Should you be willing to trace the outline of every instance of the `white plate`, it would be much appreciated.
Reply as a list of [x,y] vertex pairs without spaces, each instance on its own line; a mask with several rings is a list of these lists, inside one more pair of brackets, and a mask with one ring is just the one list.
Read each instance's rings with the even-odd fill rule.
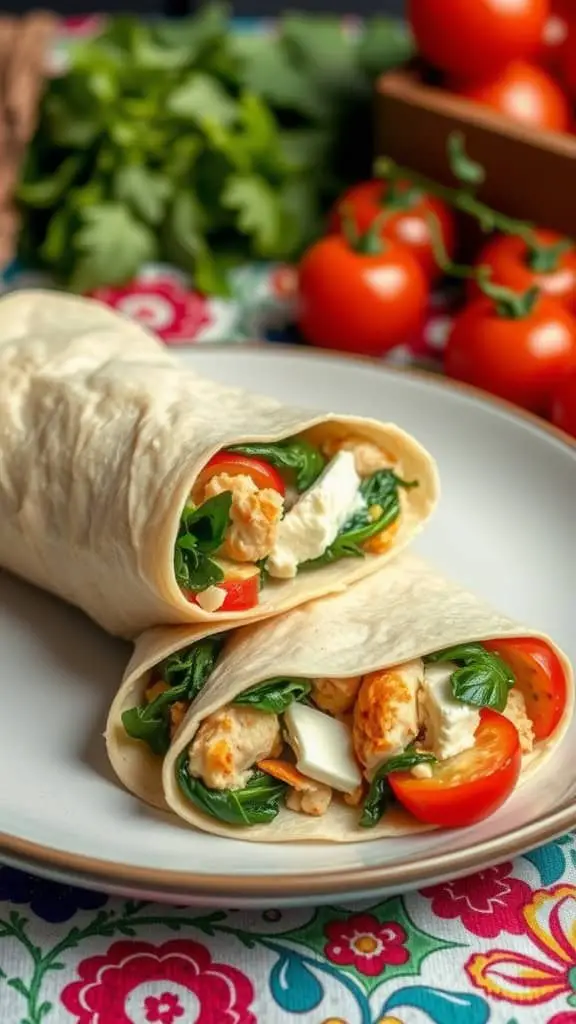
[[[576,762],[570,751],[576,742],[576,722],[558,754],[533,783],[519,790],[500,812],[474,828],[349,846],[260,846],[199,834],[145,808],[118,787],[106,763],[101,735],[107,708],[122,672],[129,649],[99,632],[81,615],[4,574],[0,578],[0,637],[2,684],[0,729],[0,854],[4,860],[55,877],[113,891],[139,893],[152,898],[238,907],[325,901],[393,892],[468,872],[541,843],[576,825]],[[416,547],[461,581],[518,618],[548,631],[576,661],[576,449],[532,420],[437,379],[388,371],[376,364],[283,348],[209,348],[180,351],[181,360],[201,373],[318,407],[394,420],[413,433],[438,457],[443,484],[441,507]]]

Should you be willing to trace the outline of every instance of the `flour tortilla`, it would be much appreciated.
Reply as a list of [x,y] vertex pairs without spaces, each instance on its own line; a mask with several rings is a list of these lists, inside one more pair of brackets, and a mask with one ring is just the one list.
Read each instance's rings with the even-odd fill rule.
[[[310,604],[266,622],[234,631],[206,687],[194,702],[163,764],[163,788],[168,805],[180,818],[207,832],[257,842],[316,841],[357,842],[421,831],[426,827],[396,809],[371,830],[358,827],[358,812],[335,798],[325,816],[315,818],[282,809],[272,824],[237,829],[204,814],[183,797],[175,781],[174,769],[179,755],[192,740],[202,720],[248,688],[275,676],[314,678],[354,676],[400,664],[455,644],[505,637],[539,637],[547,641],[560,658],[566,674],[568,698],[563,718],[555,733],[524,758],[521,783],[539,769],[561,741],[571,717],[574,698],[573,672],[567,658],[548,637],[502,614],[409,552],[343,593]],[[140,639],[123,686],[136,686],[151,666],[189,642],[184,629],[175,637],[167,630]]]
[[[0,300],[0,565],[79,607],[111,633],[129,637],[158,624],[244,622],[275,615],[312,599],[337,591],[379,568],[408,543],[427,521],[438,499],[439,487],[435,461],[415,440],[394,425],[361,418],[313,412],[207,380],[185,369],[146,331],[98,303],[53,292],[27,291]],[[339,435],[354,434],[373,440],[398,460],[396,468],[403,478],[419,480],[419,486],[404,492],[401,523],[387,553],[344,560],[289,580],[267,583],[258,608],[236,613],[208,613],[185,599],[174,577],[173,554],[181,513],[199,471],[219,448],[248,441],[278,441],[320,425]]]

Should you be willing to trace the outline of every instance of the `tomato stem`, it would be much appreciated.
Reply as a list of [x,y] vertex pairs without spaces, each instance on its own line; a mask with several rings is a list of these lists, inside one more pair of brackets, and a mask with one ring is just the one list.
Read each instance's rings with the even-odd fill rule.
[[386,241],[380,236],[383,225],[389,216],[389,210],[383,210],[375,217],[367,231],[363,234],[359,233],[352,207],[347,203],[343,203],[339,209],[344,237],[348,245],[356,252],[367,255],[378,255],[385,251]]
[[532,270],[539,273],[550,273],[556,271],[559,267],[560,260],[563,254],[571,248],[573,244],[569,238],[563,238],[557,242],[550,244],[539,243],[536,239],[531,243],[526,243],[527,249],[525,261],[528,266]]

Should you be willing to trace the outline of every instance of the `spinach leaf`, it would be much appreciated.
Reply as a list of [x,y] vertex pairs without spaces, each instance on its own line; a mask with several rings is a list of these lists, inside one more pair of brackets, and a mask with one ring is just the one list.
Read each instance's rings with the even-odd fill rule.
[[514,674],[502,658],[495,653],[488,651],[482,644],[470,643],[455,646],[427,656],[424,660],[429,663],[452,661],[461,666],[451,675],[452,694],[457,700],[480,707],[489,707],[501,712],[506,707],[509,691],[515,682]]
[[359,489],[365,504],[351,516],[333,542],[320,557],[303,563],[298,569],[314,569],[332,563],[346,557],[365,557],[361,546],[365,541],[378,534],[393,523],[400,514],[400,505],[399,488],[409,489],[418,486],[418,481],[407,482],[402,479],[391,469],[384,469],[377,472],[362,482]]
[[197,508],[191,505],[184,507],[174,553],[174,568],[176,579],[181,588],[196,592],[202,591],[213,585],[220,583],[224,578],[224,573],[220,566],[207,556],[222,545],[230,519],[230,511],[232,500],[232,492],[226,491],[209,499]]
[[279,715],[283,713],[295,701],[303,701],[311,691],[311,682],[305,679],[276,677],[266,681],[249,689],[235,698],[234,703],[251,707],[258,710]]
[[294,483],[299,493],[307,490],[316,480],[326,465],[326,461],[320,450],[304,439],[295,438],[275,443],[251,443],[229,447],[227,451],[263,459],[280,470],[290,483]]
[[203,687],[214,668],[224,641],[224,634],[199,641],[182,652],[177,652],[166,659],[161,668],[161,678],[171,687],[161,693],[152,701],[124,711],[122,715],[122,723],[127,734],[133,738],[146,742],[153,753],[163,756],[167,753],[171,742],[170,729],[170,706],[177,701],[192,702]]
[[218,790],[210,789],[199,779],[190,776],[187,763],[188,752],[185,750],[179,758],[176,767],[176,779],[182,794],[204,813],[229,824],[245,827],[257,824],[267,824],[275,819],[280,809],[280,802],[287,789],[286,784],[279,781],[259,770],[255,771],[244,789],[230,790]]
[[417,764],[428,763],[436,763],[436,758],[430,753],[417,751],[410,745],[404,752],[383,763],[377,770],[370,785],[364,804],[359,824],[362,828],[370,828],[376,826],[386,810],[392,794],[388,780],[390,773],[409,770]]

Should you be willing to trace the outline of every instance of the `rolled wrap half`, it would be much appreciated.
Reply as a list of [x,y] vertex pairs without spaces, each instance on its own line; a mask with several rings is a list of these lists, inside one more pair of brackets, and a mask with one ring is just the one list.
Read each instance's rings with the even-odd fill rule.
[[[79,607],[111,633],[130,637],[147,628],[163,624],[245,622],[275,615],[317,597],[339,591],[383,565],[412,539],[431,515],[440,493],[435,462],[420,444],[395,425],[329,413],[316,413],[210,381],[182,368],[147,332],[96,302],[42,291],[17,293],[0,300],[0,411],[2,430],[0,484],[0,565]],[[274,566],[269,555],[298,505],[288,507],[290,489],[292,504],[312,495],[299,523],[299,543],[324,543],[336,521],[338,534],[320,559],[307,554],[302,569],[290,565],[290,536],[276,552]],[[258,457],[235,452],[215,473],[212,459],[233,446],[256,447]],[[248,460],[248,475],[238,475],[238,459]],[[359,445],[366,468],[356,476]],[[237,597],[252,586],[252,602]],[[324,476],[331,471],[323,493],[317,494]],[[208,504],[215,515],[203,515]],[[279,577],[296,570],[294,578]],[[268,463],[280,460],[280,470]]]
[[[520,709],[506,707],[506,716],[516,724],[523,747],[534,745],[522,755],[519,784],[536,772],[559,744],[571,717],[574,699],[573,672],[566,657],[548,637],[500,613],[412,554],[405,553],[383,570],[364,579],[343,594],[317,601],[274,619],[232,633],[223,656],[203,691],[193,703],[163,763],[163,786],[168,805],[182,819],[203,830],[248,841],[271,842],[318,840],[338,842],[364,841],[416,831],[430,827],[394,805],[370,827],[360,827],[361,806],[347,806],[342,793],[334,791],[327,811],[316,817],[286,808],[287,791],[271,793],[278,812],[274,816],[265,809],[266,824],[231,824],[204,812],[181,789],[181,770],[194,781],[189,754],[204,722],[214,722],[209,716],[232,707],[235,715],[251,706],[247,693],[269,680],[284,680],[300,700],[320,701],[322,712],[329,710],[349,733],[348,757],[343,756],[344,774],[355,771],[349,755],[372,781],[395,743],[424,751],[444,742],[437,756],[453,757],[448,745],[460,739],[450,728],[438,739],[444,727],[430,715],[422,733],[421,702],[416,703],[417,724],[410,732],[410,700],[393,689],[399,676],[406,684],[429,665],[427,657],[454,647],[512,638],[532,638],[543,641],[554,660],[563,697],[555,712],[546,692],[536,690],[536,700],[542,698],[555,720],[549,735],[539,741],[526,714],[534,706],[529,692],[524,702],[526,674],[522,669],[522,691],[518,674],[510,703],[520,702]],[[352,688],[352,707],[335,706],[339,681],[356,680]],[[173,645],[171,633],[165,631],[155,636],[157,662]],[[260,763],[273,766],[278,755],[263,737],[258,754]],[[458,704],[456,716],[483,715],[484,711],[450,697],[450,705]],[[463,721],[460,728],[470,730],[470,743],[475,744],[477,722]],[[131,672],[133,680],[138,678],[141,647],[136,649]],[[297,694],[295,686],[301,681],[314,683],[310,694]],[[386,672],[390,671],[371,691],[373,675]],[[224,725],[235,743],[239,729],[230,730],[230,722]],[[200,755],[209,749],[196,749],[195,766],[203,762]],[[323,739],[319,737],[313,742],[312,759]],[[287,736],[286,711],[279,734]],[[497,660],[496,674],[502,686],[501,662]],[[457,678],[468,686],[466,671]],[[150,647],[143,665],[150,664]],[[254,765],[244,775],[245,785]],[[432,726],[436,738],[429,742]],[[456,657],[454,669],[463,664]],[[324,681],[316,692],[315,682]],[[203,786],[207,779],[198,773]]]

